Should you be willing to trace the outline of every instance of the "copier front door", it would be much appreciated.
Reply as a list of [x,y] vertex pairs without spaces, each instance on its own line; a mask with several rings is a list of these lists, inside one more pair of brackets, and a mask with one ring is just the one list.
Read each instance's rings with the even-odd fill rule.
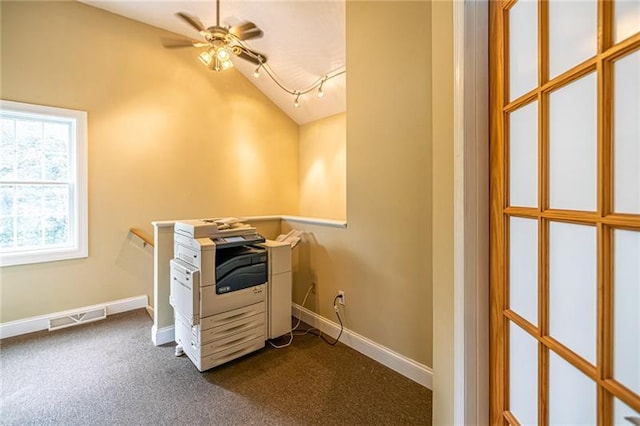
[[221,294],[230,293],[266,283],[268,279],[267,250],[261,247],[247,246],[224,248],[216,247],[216,257],[215,261],[216,267],[216,294]]

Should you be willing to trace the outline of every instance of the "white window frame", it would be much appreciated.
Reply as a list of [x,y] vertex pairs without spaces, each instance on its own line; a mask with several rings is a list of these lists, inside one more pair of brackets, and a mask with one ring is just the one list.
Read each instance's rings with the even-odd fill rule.
[[69,228],[71,244],[64,247],[50,248],[46,247],[26,250],[19,250],[0,253],[0,266],[9,266],[74,259],[88,257],[87,159],[87,113],[82,111],[10,101],[0,99],[0,113],[8,113],[12,116],[23,116],[30,119],[56,120],[63,120],[71,123],[75,134],[75,141],[72,140],[70,168],[73,179],[71,187]]

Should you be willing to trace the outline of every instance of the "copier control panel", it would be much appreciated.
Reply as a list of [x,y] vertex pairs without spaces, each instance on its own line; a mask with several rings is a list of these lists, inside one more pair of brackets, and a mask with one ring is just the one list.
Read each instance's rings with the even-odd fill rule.
[[212,238],[213,242],[219,247],[224,248],[242,246],[252,244],[262,243],[266,240],[260,234],[256,233],[252,234],[236,236],[218,237]]

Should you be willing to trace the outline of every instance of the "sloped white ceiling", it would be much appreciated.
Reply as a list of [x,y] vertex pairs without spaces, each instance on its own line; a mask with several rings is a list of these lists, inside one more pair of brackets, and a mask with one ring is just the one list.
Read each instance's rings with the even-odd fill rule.
[[[345,37],[345,0],[291,0],[285,1],[263,0],[220,0],[220,24],[233,25],[247,20],[253,22],[264,31],[264,37],[247,41],[250,48],[268,55],[268,63],[286,89],[302,91],[329,72],[346,68]],[[191,39],[201,39],[200,34],[174,14],[184,12],[199,18],[206,27],[216,25],[216,0],[151,1],[111,0],[79,0],[86,4],[179,34]],[[346,111],[346,73],[332,79],[324,85],[324,97],[318,98],[315,91],[300,97],[300,108],[293,107],[294,97],[281,89],[264,74],[256,79],[253,75],[256,67],[249,62],[236,58],[233,65],[299,125]],[[198,56],[203,49],[192,48],[194,61],[198,61]],[[211,70],[211,79],[216,78],[216,72]]]

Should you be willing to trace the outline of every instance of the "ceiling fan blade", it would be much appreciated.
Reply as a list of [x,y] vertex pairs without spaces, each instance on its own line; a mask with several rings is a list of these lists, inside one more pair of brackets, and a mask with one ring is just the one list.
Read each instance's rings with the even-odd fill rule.
[[195,47],[204,47],[209,46],[209,43],[195,40],[189,40],[183,39],[185,40],[169,39],[162,39],[162,43],[165,48],[172,48]]
[[186,22],[199,32],[206,31],[206,29],[202,23],[197,17],[193,17],[183,12],[179,12],[175,14],[183,19]]
[[230,32],[234,32],[236,35],[242,32],[257,28],[257,27],[253,22],[249,21],[246,21],[242,23],[234,26],[230,28]]
[[257,38],[259,38],[263,36],[263,31],[258,28],[255,29],[250,31],[243,32],[240,36],[237,37],[241,40],[247,40]]
[[241,24],[234,26],[229,29],[229,32],[234,35],[240,40],[244,40],[261,37],[264,33],[252,22],[248,21]]
[[253,63],[253,64],[258,65],[263,64],[267,62],[267,57],[263,54],[249,49],[244,47],[239,46],[235,46],[233,51],[238,57]]

